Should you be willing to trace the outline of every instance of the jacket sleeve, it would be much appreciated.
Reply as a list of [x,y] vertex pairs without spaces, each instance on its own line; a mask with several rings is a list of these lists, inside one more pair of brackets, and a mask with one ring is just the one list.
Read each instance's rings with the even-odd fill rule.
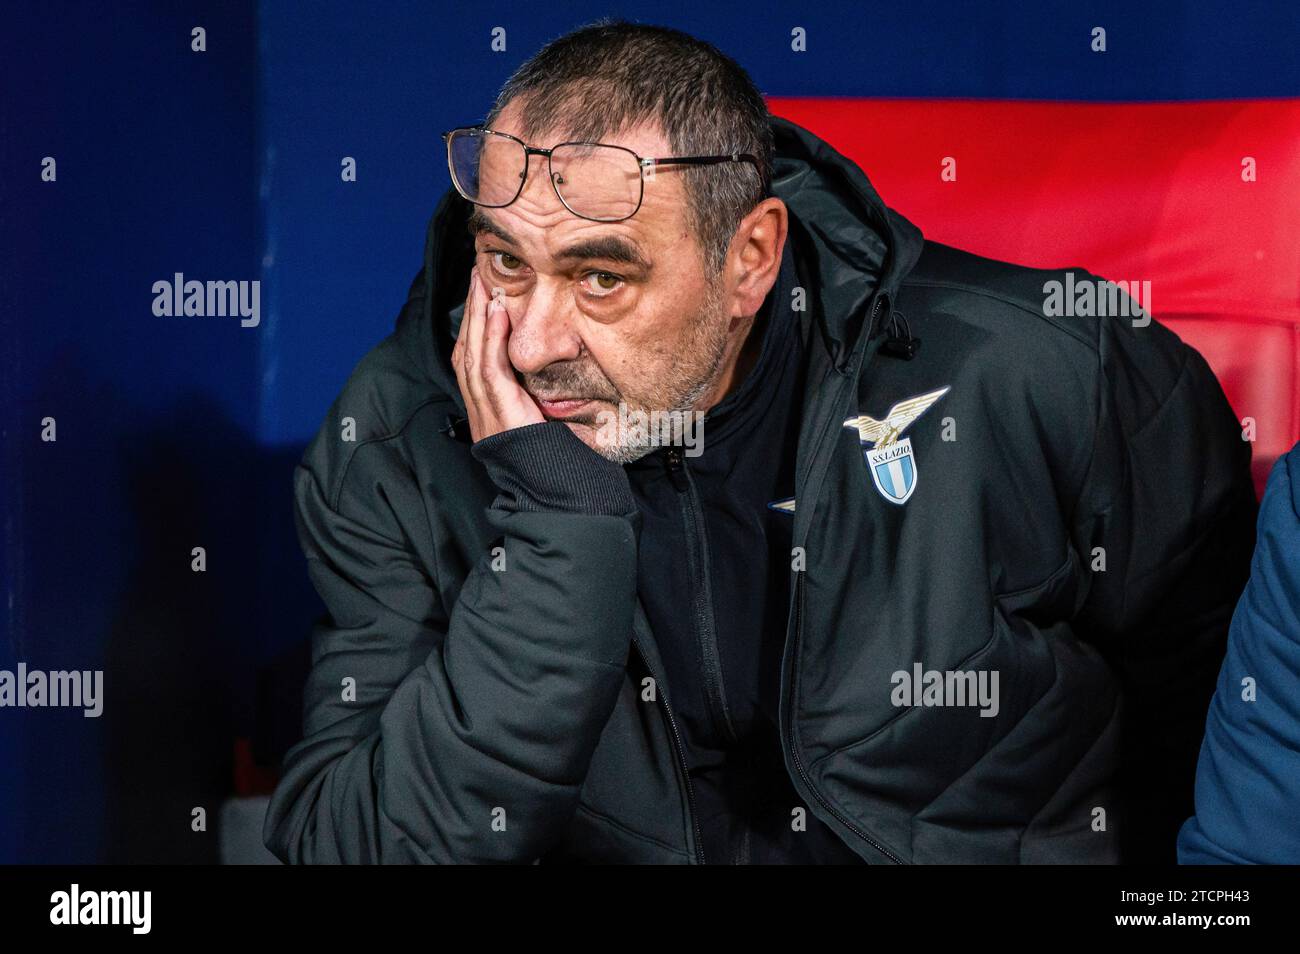
[[1264,494],[1250,580],[1233,616],[1226,657],[1210,709],[1196,777],[1196,815],[1186,821],[1178,836],[1179,863],[1223,863],[1300,864],[1300,709],[1300,526],[1300,449],[1299,445],[1275,464]]
[[1211,369],[1199,354],[1154,320],[1140,328],[1127,319],[1105,318],[1099,328],[1099,380],[1092,459],[1074,515],[1076,542],[1090,569],[1090,585],[1079,619],[1116,670],[1121,684],[1122,769],[1118,781],[1119,811],[1111,812],[1126,863],[1174,863],[1177,828],[1191,812],[1196,757],[1232,611],[1248,574],[1257,507],[1250,475],[1250,446]]
[[624,677],[635,596],[635,504],[622,469],[593,453],[561,423],[548,422],[497,434],[472,448],[502,491],[486,513],[504,551],[484,553],[447,609],[389,508],[405,493],[418,505],[414,478],[400,466],[384,467],[381,444],[357,447],[335,504],[309,464],[298,466],[295,494],[297,527],[312,579],[329,613],[313,632],[312,663],[304,696],[304,738],[288,752],[264,822],[263,840],[286,863],[531,862],[557,843],[574,809],[591,757]]

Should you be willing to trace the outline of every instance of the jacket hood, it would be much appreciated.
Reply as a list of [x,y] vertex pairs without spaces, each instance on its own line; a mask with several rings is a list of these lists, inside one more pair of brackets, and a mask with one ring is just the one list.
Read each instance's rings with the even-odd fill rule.
[[[868,309],[877,291],[890,296],[919,257],[924,240],[919,228],[885,205],[866,175],[858,166],[808,130],[781,117],[772,117],[775,145],[771,193],[785,201],[790,213],[789,241],[801,279],[809,283],[807,320],[813,322],[835,368],[843,373],[854,365],[867,341],[882,330],[884,313],[870,329],[866,328]],[[464,226],[471,206],[450,187],[438,204],[427,231],[424,264],[411,289],[411,298],[422,300],[422,307],[404,309],[396,330],[410,357],[453,402],[463,416],[464,408],[450,358],[468,289],[468,276],[473,263],[473,241]]]

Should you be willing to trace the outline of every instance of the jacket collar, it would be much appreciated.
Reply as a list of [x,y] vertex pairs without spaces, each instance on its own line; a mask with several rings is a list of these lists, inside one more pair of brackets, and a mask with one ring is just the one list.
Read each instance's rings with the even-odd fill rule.
[[772,192],[784,201],[791,212],[793,240],[801,272],[812,284],[813,316],[835,369],[844,374],[857,364],[867,341],[880,332],[886,316],[877,313],[877,326],[865,328],[876,294],[892,297],[919,257],[924,242],[918,227],[886,206],[864,172],[858,166],[808,130],[781,117],[772,118],[776,149]]

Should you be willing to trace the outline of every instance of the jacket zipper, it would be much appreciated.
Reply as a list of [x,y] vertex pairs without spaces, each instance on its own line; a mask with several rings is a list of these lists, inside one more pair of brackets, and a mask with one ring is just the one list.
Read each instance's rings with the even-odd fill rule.
[[[789,670],[786,691],[790,709],[786,734],[792,762],[804,786],[822,808],[848,830],[892,862],[901,865],[902,860],[864,832],[850,819],[837,809],[816,789],[802,761],[795,737],[794,700],[794,685],[804,617],[804,572],[798,572],[795,583],[795,623],[790,645]],[[871,340],[881,310],[888,307],[888,293],[881,293],[872,311],[866,333],[867,341]]]
[[689,820],[694,836],[694,853],[698,864],[706,864],[702,844],[702,834],[699,827],[693,787],[691,783],[688,766],[680,733],[668,703],[665,685],[650,665],[639,641],[633,635],[632,642],[635,647],[644,667],[657,687],[656,696],[667,722],[674,751],[681,773],[687,797],[687,809]]
[[[804,785],[822,807],[846,828],[894,863],[902,865],[901,859],[867,835],[849,819],[828,802],[816,789],[803,765],[795,739],[794,716],[792,710],[788,719],[787,736],[793,763]],[[788,697],[793,707],[795,671],[803,620],[803,571],[796,577],[796,619],[793,639],[789,683],[787,687]]]
[[[698,864],[705,864],[702,835],[698,822],[698,813],[681,735],[668,702],[665,685],[651,666],[638,640],[633,636],[632,640],[644,667],[659,689],[656,695],[670,731],[670,737],[687,796],[687,810],[694,839],[694,855]],[[849,819],[831,805],[815,788],[803,765],[794,737],[794,722],[792,714],[789,721],[788,737],[792,759],[803,785],[823,809],[854,834],[894,863],[903,864],[899,858],[867,835]],[[799,573],[796,580],[796,613],[792,647],[789,695],[793,700],[794,662],[797,657],[803,622],[803,573]],[[680,473],[686,473],[682,458],[675,448],[670,448],[667,453],[668,470],[675,488],[680,492],[690,489],[689,473],[683,483]],[[872,313],[868,336],[874,326],[884,301],[879,299]]]
[[669,448],[666,454],[667,467],[681,504],[687,537],[688,573],[695,582],[693,601],[694,629],[702,657],[711,718],[715,731],[733,744],[737,739],[726,704],[723,675],[720,662],[710,596],[710,583],[703,523],[693,482],[680,452],[675,448]]

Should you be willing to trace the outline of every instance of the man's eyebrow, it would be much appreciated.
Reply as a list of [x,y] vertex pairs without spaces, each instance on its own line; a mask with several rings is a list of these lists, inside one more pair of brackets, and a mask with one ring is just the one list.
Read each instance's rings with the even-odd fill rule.
[[557,260],[576,260],[595,259],[606,260],[635,267],[644,271],[651,271],[651,264],[632,243],[621,237],[614,235],[606,235],[580,241],[561,251],[555,256]]
[[476,237],[480,234],[485,233],[490,234],[507,243],[517,247],[521,244],[504,229],[494,223],[476,207],[470,214],[467,221],[467,229],[472,237]]
[[[649,272],[653,266],[630,241],[614,234],[579,241],[556,254],[556,259],[574,261],[593,259],[605,260],[634,267]],[[469,233],[476,238],[480,234],[491,234],[506,243],[519,247],[520,243],[505,229],[497,225],[476,207],[468,216],[467,225]]]

